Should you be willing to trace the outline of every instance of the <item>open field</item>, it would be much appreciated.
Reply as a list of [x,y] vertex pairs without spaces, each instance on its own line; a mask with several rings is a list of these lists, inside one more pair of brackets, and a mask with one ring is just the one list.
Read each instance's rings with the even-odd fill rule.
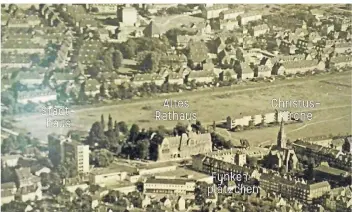
[[[344,107],[333,109],[320,110],[312,111],[313,117],[312,121],[307,121],[303,123],[300,123],[285,125],[285,131],[288,139],[293,140],[300,138],[311,137],[323,135],[327,135],[331,134],[335,135],[339,134],[344,135],[349,132],[351,132],[351,106],[346,106]],[[242,138],[246,138],[250,141],[251,145],[260,145],[258,144],[267,145],[276,142],[277,132],[278,134],[279,127],[272,127],[268,128],[265,128],[253,131],[230,132],[230,136],[237,146],[239,144],[238,140]]]
[[156,17],[152,20],[160,27],[161,30],[166,32],[167,31],[173,28],[179,27],[182,25],[189,25],[193,23],[197,23],[204,22],[204,20],[203,18],[186,15],[180,14],[182,15],[175,15],[160,17]]
[[[341,74],[333,75],[314,76],[311,78],[302,78],[297,81],[286,80],[282,82],[278,82],[248,86],[220,88],[214,91],[212,90],[185,93],[177,95],[173,94],[177,100],[189,101],[189,108],[175,109],[176,112],[193,112],[197,113],[197,119],[204,123],[211,123],[213,120],[218,121],[224,120],[227,116],[233,116],[253,115],[275,111],[271,104],[272,98],[280,98],[284,100],[309,100],[320,101],[320,106],[316,109],[324,109],[323,112],[316,111],[311,122],[326,120],[326,116],[330,114],[332,118],[337,118],[341,116],[351,114],[351,93],[351,87],[340,86],[319,82],[323,80],[336,83],[351,84],[351,81],[345,80],[350,78],[350,72]],[[101,113],[105,116],[105,121],[110,113],[114,121],[124,121],[129,124],[136,123],[142,128],[156,127],[162,125],[168,127],[172,127],[179,121],[163,121],[155,120],[155,111],[158,110],[165,112],[172,111],[167,108],[163,108],[163,103],[166,97],[162,98],[149,99],[133,102],[128,102],[123,104],[92,108],[77,109],[76,112],[67,117],[60,117],[71,120],[73,126],[70,128],[46,128],[46,117],[41,115],[29,115],[19,118],[17,125],[19,127],[28,129],[35,137],[45,140],[50,132],[65,133],[72,129],[84,130],[88,131],[93,123],[100,120]],[[312,125],[308,127],[304,128],[300,132],[308,132],[305,134],[323,134],[330,133],[334,134],[351,129],[350,117],[347,117],[345,123],[341,126],[337,126],[335,122]],[[260,140],[271,139],[275,139],[277,129],[264,129],[263,133],[260,131],[249,131],[236,135],[240,137],[247,137],[254,142],[259,142],[258,139],[251,138],[257,136]],[[329,132],[318,127],[319,125],[329,128]],[[287,131],[291,130],[290,127],[301,127],[297,125],[288,127]],[[299,133],[293,136],[301,136]],[[324,112],[323,116],[318,114]],[[276,133],[270,133],[271,130]]]

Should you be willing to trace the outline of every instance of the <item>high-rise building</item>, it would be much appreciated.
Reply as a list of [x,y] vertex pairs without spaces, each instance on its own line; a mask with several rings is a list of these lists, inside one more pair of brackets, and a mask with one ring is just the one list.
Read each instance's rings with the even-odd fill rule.
[[89,146],[83,144],[68,137],[61,135],[52,134],[48,136],[49,144],[49,156],[54,165],[56,166],[62,163],[67,160],[74,161],[76,169],[78,173],[89,173]]

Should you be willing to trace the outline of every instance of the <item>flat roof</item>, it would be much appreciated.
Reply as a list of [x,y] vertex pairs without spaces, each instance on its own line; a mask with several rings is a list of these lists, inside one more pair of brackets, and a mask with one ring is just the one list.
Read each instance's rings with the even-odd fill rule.
[[137,168],[132,167],[119,164],[113,163],[109,166],[104,168],[93,168],[91,171],[91,173],[96,175],[105,174],[117,173],[121,172],[125,172],[132,173],[137,172]]

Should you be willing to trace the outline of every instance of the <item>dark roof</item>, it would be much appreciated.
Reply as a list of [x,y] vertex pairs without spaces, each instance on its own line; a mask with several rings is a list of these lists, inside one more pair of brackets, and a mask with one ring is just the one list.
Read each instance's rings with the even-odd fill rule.
[[327,166],[322,165],[313,169],[316,171],[318,171],[332,175],[339,176],[348,176],[349,174],[349,172],[335,168]]

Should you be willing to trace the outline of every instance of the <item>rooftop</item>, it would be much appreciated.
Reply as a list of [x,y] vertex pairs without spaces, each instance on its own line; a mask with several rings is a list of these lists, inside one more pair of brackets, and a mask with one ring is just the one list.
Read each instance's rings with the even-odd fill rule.
[[327,166],[322,165],[320,166],[319,166],[313,169],[316,171],[318,171],[326,173],[331,175],[340,176],[346,176],[350,175],[349,172],[335,168]]

